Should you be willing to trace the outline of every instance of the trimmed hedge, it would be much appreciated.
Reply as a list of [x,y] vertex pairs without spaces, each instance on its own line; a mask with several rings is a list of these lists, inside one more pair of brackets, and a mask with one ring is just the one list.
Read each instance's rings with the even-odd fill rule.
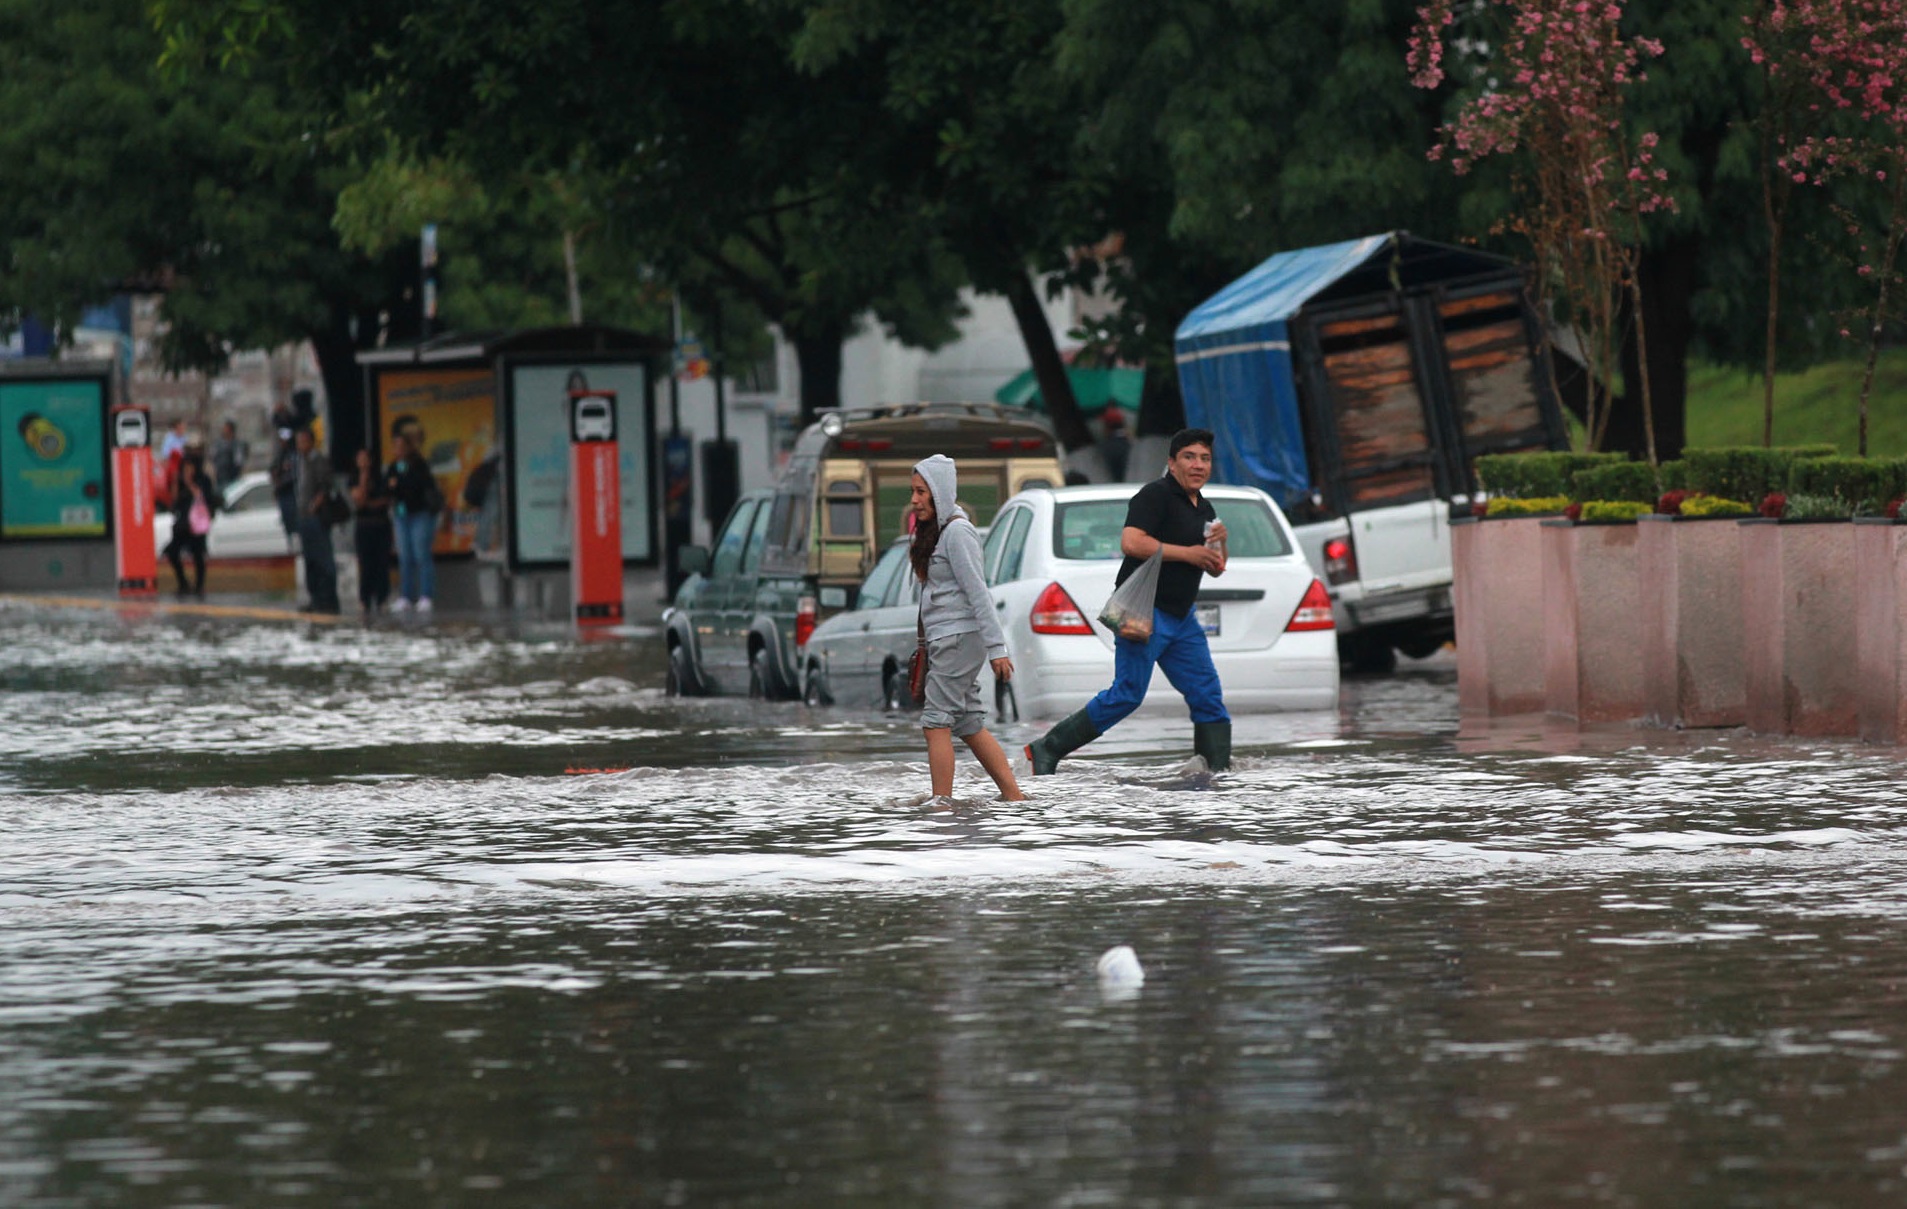
[[1556,496],[1530,499],[1516,499],[1505,497],[1493,497],[1487,502],[1485,516],[1490,517],[1518,517],[1560,515],[1571,501],[1566,497]]
[[1571,478],[1571,499],[1587,503],[1593,501],[1624,501],[1652,504],[1658,499],[1655,473],[1647,463],[1625,461],[1576,471]]
[[1484,455],[1477,458],[1475,466],[1479,486],[1491,496],[1524,499],[1551,498],[1568,494],[1572,475],[1578,471],[1624,461],[1624,455],[1617,453],[1534,452],[1526,453]]
[[[1848,457],[1824,457],[1799,460],[1792,464],[1785,486],[1790,500],[1790,516],[1798,497],[1808,499],[1809,515],[1854,515],[1858,512],[1879,513],[1892,501],[1907,491],[1907,459],[1868,459]],[[1832,505],[1820,503],[1823,499],[1833,501]]]
[[1584,522],[1631,522],[1643,515],[1653,513],[1653,503],[1631,500],[1598,500],[1586,501],[1582,506],[1579,519]]
[[1679,514],[1686,517],[1744,517],[1756,515],[1754,507],[1740,501],[1709,495],[1689,496],[1681,501]]
[[1726,447],[1684,450],[1687,489],[1709,496],[1751,503],[1758,502],[1770,493],[1785,491],[1792,466],[1798,461],[1833,456],[1837,450],[1831,445],[1804,445],[1791,447]]
[[1688,469],[1686,461],[1680,460],[1661,462],[1658,468],[1663,493],[1688,490]]

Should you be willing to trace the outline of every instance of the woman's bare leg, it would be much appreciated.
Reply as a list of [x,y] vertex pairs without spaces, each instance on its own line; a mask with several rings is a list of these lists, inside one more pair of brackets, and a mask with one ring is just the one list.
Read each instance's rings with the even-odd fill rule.
[[[989,731],[984,729],[964,739],[966,743],[1000,790],[1002,799],[1012,801],[1025,800],[1025,796],[1019,788],[1006,754]],[[951,758],[951,743],[948,751]]]
[[953,786],[955,759],[950,728],[923,728],[927,747],[933,796],[950,798]]

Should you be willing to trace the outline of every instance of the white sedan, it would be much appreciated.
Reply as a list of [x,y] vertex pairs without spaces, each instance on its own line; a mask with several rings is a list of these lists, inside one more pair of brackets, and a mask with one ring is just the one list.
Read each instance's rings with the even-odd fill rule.
[[[255,472],[242,475],[225,490],[224,510],[216,516],[208,537],[208,558],[220,560],[282,558],[292,554],[297,547],[285,534],[268,473]],[[169,510],[161,510],[154,515],[155,545],[162,555],[171,538],[173,516]]]
[[[1095,618],[1111,593],[1121,563],[1120,540],[1128,503],[1139,484],[1029,489],[1010,499],[995,518],[985,545],[985,574],[1004,628],[1015,672],[1010,682],[991,686],[1001,720],[1059,717],[1078,709],[1112,681],[1114,666],[1114,635]],[[1208,485],[1203,491],[1228,529],[1228,568],[1221,577],[1205,576],[1195,607],[1208,639],[1230,711],[1329,709],[1338,703],[1339,663],[1330,599],[1297,545],[1286,519],[1268,494],[1253,488]],[[1142,710],[1183,710],[1183,700],[1156,670]]]

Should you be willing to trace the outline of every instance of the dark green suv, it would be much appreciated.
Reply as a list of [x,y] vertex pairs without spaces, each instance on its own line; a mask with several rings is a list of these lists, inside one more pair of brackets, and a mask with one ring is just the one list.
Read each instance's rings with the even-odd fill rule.
[[1057,486],[1062,479],[1053,436],[1043,420],[1019,408],[964,403],[906,405],[827,413],[798,437],[790,461],[774,488],[749,492],[737,502],[710,548],[686,547],[679,552],[679,567],[689,574],[664,616],[669,652],[669,691],[674,694],[741,693],[767,698],[793,697],[799,690],[799,650],[819,620],[854,606],[859,587],[880,552],[904,530],[913,464],[937,452],[957,460],[959,497],[984,527],[1005,500],[1031,486]]

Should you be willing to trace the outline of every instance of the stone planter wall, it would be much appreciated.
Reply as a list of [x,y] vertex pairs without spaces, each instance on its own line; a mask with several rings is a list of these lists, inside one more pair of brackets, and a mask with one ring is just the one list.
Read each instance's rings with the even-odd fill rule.
[[1638,612],[1637,524],[1581,525],[1565,520],[1545,520],[1541,527],[1542,586],[1546,624],[1543,662],[1547,711],[1585,723],[1624,720],[1640,716],[1644,710],[1643,661]]
[[1460,713],[1467,716],[1489,717],[1542,712],[1546,707],[1544,667],[1544,612],[1540,517],[1481,520],[1465,519],[1451,523],[1453,590]]
[[1848,595],[1853,578],[1855,526],[1848,522],[1800,523],[1752,519],[1736,523],[1740,542],[1746,726],[1759,733],[1815,736],[1858,734],[1855,609]]
[[1855,606],[1858,732],[1866,741],[1893,744],[1907,743],[1907,709],[1903,709],[1902,690],[1907,684],[1907,526],[1882,518],[1862,518],[1854,521],[1855,565]]
[[1741,540],[1733,520],[1658,516],[1641,517],[1638,530],[1639,636],[1642,648],[1645,718],[1656,725],[1693,728],[1739,726],[1745,722],[1746,700],[1742,638]]

